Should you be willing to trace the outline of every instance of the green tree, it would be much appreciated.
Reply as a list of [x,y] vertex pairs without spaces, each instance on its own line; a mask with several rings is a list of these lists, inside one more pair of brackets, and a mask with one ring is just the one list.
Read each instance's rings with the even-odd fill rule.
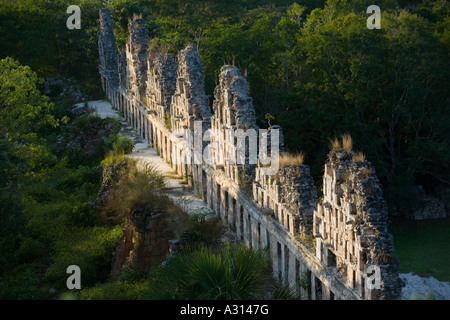
[[[348,12],[349,7],[345,1],[329,1],[324,9],[317,9],[312,11],[298,40],[299,44],[293,55],[300,61],[292,64],[301,67],[295,87],[303,104],[277,117],[283,127],[296,132],[285,134],[300,137],[295,148],[315,152],[315,159],[324,159],[327,149],[327,142],[330,137],[349,131],[356,139],[356,144],[377,167],[377,174],[387,186],[387,195],[392,205],[403,206],[414,203],[414,183],[432,181],[450,182],[446,168],[448,161],[448,122],[442,119],[449,119],[446,85],[449,73],[448,66],[445,62],[448,53],[433,31],[433,26],[423,18],[405,11],[391,13],[383,12],[382,30],[370,32],[365,28],[366,15]],[[299,119],[303,126],[290,126],[291,119]],[[312,140],[317,142],[319,148],[307,143]],[[316,167],[314,171],[318,174],[322,168]],[[296,111],[299,116],[292,116]]]
[[1,233],[0,240],[0,249],[2,253],[0,261],[0,275],[7,271],[20,261],[23,256],[23,243],[35,243],[26,240],[27,228],[26,220],[22,212],[23,208],[19,190],[19,185],[26,175],[32,175],[35,171],[46,168],[55,163],[56,159],[45,145],[44,140],[40,132],[43,126],[55,126],[59,123],[49,114],[53,106],[36,88],[39,81],[36,74],[28,66],[22,66],[11,58],[0,59],[0,207]]
[[37,86],[40,81],[35,73],[27,66],[22,66],[17,62],[10,58],[0,60],[0,130],[2,137],[11,146],[11,152],[22,164],[18,167],[26,171],[33,170],[42,166],[47,162],[53,163],[54,159],[43,142],[43,137],[39,134],[42,129],[47,126],[56,127],[60,123],[50,113],[53,106],[47,97],[43,96],[37,88]]

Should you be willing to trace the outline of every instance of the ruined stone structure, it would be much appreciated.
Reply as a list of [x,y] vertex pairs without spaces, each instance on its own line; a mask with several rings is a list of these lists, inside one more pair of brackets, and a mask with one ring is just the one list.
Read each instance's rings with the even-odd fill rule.
[[115,251],[113,255],[111,271],[112,276],[116,278],[121,275],[124,268],[128,268],[138,272],[149,272],[151,268],[161,263],[165,258],[169,251],[170,241],[174,234],[169,231],[165,218],[160,214],[148,214],[141,208],[135,208],[130,215],[130,219],[126,220],[124,228],[124,235]]
[[[318,197],[317,190],[307,165],[287,166],[267,175],[267,164],[251,159],[262,150],[264,139],[271,141],[268,147],[270,155],[274,152],[272,136],[279,127],[262,130],[257,127],[252,99],[248,94],[248,82],[235,66],[223,66],[212,104],[212,114],[204,90],[204,73],[200,56],[196,48],[190,45],[175,58],[149,48],[149,38],[142,20],[136,19],[130,23],[130,39],[124,52],[114,51],[115,44],[109,12],[103,8],[100,12],[99,44],[102,82],[107,96],[115,108],[119,109],[133,126],[190,185],[199,191],[204,200],[235,234],[239,242],[255,248],[268,248],[272,260],[274,277],[285,284],[294,285],[304,299],[395,299],[400,296],[401,284],[398,274],[398,263],[393,254],[392,238],[387,229],[387,210],[375,172],[369,161],[352,161],[353,152],[332,151],[326,164],[323,180],[323,198]],[[282,134],[279,134],[279,148],[283,151]],[[241,154],[235,152],[242,143]],[[199,139],[196,134],[202,132]]]

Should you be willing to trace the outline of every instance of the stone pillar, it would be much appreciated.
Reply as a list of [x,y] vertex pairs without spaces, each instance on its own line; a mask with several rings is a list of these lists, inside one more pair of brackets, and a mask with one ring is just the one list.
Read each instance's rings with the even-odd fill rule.
[[211,202],[212,194],[212,179],[207,173],[207,197],[206,201],[207,205],[211,208],[213,208],[213,203]]
[[[298,270],[297,269],[297,263],[298,263],[296,258],[292,252],[289,252],[288,271],[288,284],[289,286],[293,286],[296,284],[297,278],[299,278],[297,274]],[[289,250],[288,247],[287,250]]]
[[239,203],[236,207],[236,216],[235,214],[236,220],[236,224],[235,222],[236,228],[236,236],[238,241],[240,241],[240,238],[241,240],[243,236],[242,232],[243,228],[243,214],[241,217],[241,209],[242,207]]
[[220,197],[219,206],[220,206],[219,210],[220,216],[223,223],[225,221],[226,207],[226,202],[225,204],[226,198],[226,189],[222,187],[220,191]]
[[246,246],[250,246],[250,239],[251,241],[250,234],[250,222],[248,219],[248,213],[246,209],[244,209],[243,216],[243,237],[244,243]]
[[273,275],[275,279],[279,279],[279,267],[278,244],[278,240],[271,233],[270,235],[270,242],[269,240],[270,246],[269,250],[270,252],[270,256],[272,261],[272,265]]
[[266,228],[265,229],[264,224],[261,224],[260,227],[260,245],[262,249],[264,249],[266,248],[268,244],[267,233],[268,232]]
[[311,285],[311,300],[317,300],[316,291],[317,291],[316,286],[316,277],[312,272],[311,275],[311,281],[310,279]]
[[259,234],[260,232],[259,227],[259,223],[254,218],[250,217],[251,232],[252,236],[251,238],[252,242],[252,247],[256,249],[259,249],[260,239]]
[[325,300],[330,300],[330,290],[322,281],[322,299]]
[[282,283],[285,285],[287,285],[287,281],[288,258],[289,253],[286,249],[286,247],[283,242],[282,244],[281,242],[281,275]]
[[228,214],[228,225],[231,229],[234,224],[235,224],[236,218],[236,211],[237,201],[231,196],[229,196],[228,199],[228,209],[229,207]]
[[141,131],[141,114],[139,105],[137,102],[136,107],[136,126],[135,128],[139,136],[142,136]]

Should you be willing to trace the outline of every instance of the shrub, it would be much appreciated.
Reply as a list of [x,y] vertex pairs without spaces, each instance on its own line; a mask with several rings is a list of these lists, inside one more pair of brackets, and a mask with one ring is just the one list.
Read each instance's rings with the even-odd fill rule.
[[58,245],[58,249],[53,258],[53,263],[47,270],[45,274],[45,280],[54,284],[55,288],[66,288],[66,281],[68,276],[66,270],[69,265],[76,265],[80,267],[81,271],[81,287],[91,286],[98,282],[107,280],[110,274],[111,256],[123,235],[122,226],[118,225],[113,228],[107,227],[96,227],[88,229],[80,229],[72,228],[70,233],[66,234],[64,240],[61,239]]
[[261,299],[273,286],[273,280],[270,269],[270,260],[266,251],[253,249],[240,245],[226,245],[220,248],[216,248],[201,246],[191,247],[170,257],[165,265],[159,269],[157,273],[151,277],[149,286],[150,288],[149,299],[192,299],[217,300]]
[[[161,188],[165,186],[165,181],[163,176],[153,167],[149,165],[139,169],[136,167],[136,163],[129,159],[126,168],[127,171],[118,175],[119,179],[111,191],[108,201],[103,210],[103,217],[107,220],[119,221],[128,216],[130,212],[130,208],[140,207],[146,210],[150,210],[154,213],[158,212],[165,213],[169,202],[168,197],[161,194]],[[116,159],[123,159],[126,157],[108,157],[102,163],[103,166],[108,165],[116,166],[122,164]],[[116,169],[111,171],[118,171]]]
[[88,203],[85,202],[77,205],[73,208],[71,216],[72,221],[73,221],[80,224],[84,226],[91,226],[95,224],[98,220],[99,216],[96,211],[91,208]]
[[196,212],[190,214],[189,221],[190,226],[189,231],[189,237],[191,241],[202,241],[208,243],[213,243],[219,239],[223,232],[223,224],[219,216],[215,216],[211,218],[207,219],[208,214],[200,211]]
[[125,136],[118,136],[116,141],[112,144],[113,150],[116,155],[120,155],[127,154],[132,152],[134,147],[134,141],[127,135],[123,135]]
[[88,166],[79,166],[76,171],[76,176],[77,174],[78,178],[83,184],[88,182],[94,184],[98,184],[100,181],[101,176],[101,172],[97,166],[90,167]]
[[252,188],[253,180],[252,176],[246,174],[245,170],[243,167],[238,176],[238,183],[241,187],[242,190],[248,193],[252,193]]
[[364,167],[364,168],[361,173],[360,176],[360,178],[367,181],[368,179],[369,181],[370,176],[372,173],[371,169],[368,167]]
[[167,114],[165,117],[165,123],[166,129],[167,127],[170,131],[172,127],[171,123],[171,119],[170,115]]
[[227,244],[220,247],[215,247],[200,245],[188,247],[182,251],[170,256],[165,265],[154,269],[148,277],[149,291],[147,299],[185,299],[218,300],[242,300],[265,299],[270,296],[274,299],[291,299],[296,298],[293,288],[277,284],[273,278],[270,266],[270,258],[267,250],[254,249],[238,244]]

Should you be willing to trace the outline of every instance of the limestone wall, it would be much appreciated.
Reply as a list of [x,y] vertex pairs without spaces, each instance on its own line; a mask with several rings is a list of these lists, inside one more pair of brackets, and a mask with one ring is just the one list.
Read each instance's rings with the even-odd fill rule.
[[166,125],[170,123],[170,109],[171,101],[176,89],[177,73],[177,63],[171,54],[165,54],[156,52],[156,50],[151,50],[148,59],[146,91],[146,104],[149,110],[153,111],[158,119],[165,120]]
[[[255,164],[250,163],[249,159],[252,151],[256,160],[257,154],[257,148],[250,149],[250,142],[251,136],[243,136],[239,137],[240,134],[253,133],[255,138],[258,128],[256,125],[255,112],[253,105],[252,98],[248,96],[249,90],[248,83],[236,66],[223,66],[219,78],[219,83],[215,89],[214,93],[213,110],[214,114],[211,120],[211,127],[212,131],[211,142],[211,156],[214,161],[214,168],[217,170],[223,170],[227,176],[236,183],[244,183],[243,178],[254,176]],[[242,151],[239,155],[237,148],[241,142],[246,144],[242,146]],[[256,146],[257,142],[254,138],[253,145]],[[241,155],[241,159],[237,158]]]
[[150,40],[144,20],[140,19],[137,19],[130,22],[128,26],[129,35],[126,47],[127,71],[128,85],[127,89],[140,100],[145,96],[147,75],[147,65],[148,51]]
[[[392,239],[387,229],[387,210],[385,202],[382,197],[382,192],[373,166],[367,161],[352,161],[352,152],[341,151],[331,152],[325,167],[325,171],[323,179],[323,200],[317,207],[314,217],[314,234],[316,242],[316,257],[329,267],[337,268],[339,276],[346,282],[348,286],[354,288],[364,297],[370,299],[392,299],[400,294],[398,278],[398,264],[393,253]],[[376,266],[380,268],[381,280],[380,289],[369,290],[366,285],[368,273],[367,266]],[[393,275],[397,275],[396,279]]]
[[[105,51],[104,44],[113,42],[112,24],[101,22],[110,20],[108,11],[103,8],[100,12],[101,31],[99,35],[99,50],[106,58],[101,60],[100,71],[106,94],[113,104],[148,142],[153,145],[163,158],[201,194],[204,200],[236,234],[237,239],[248,246],[269,249],[274,277],[283,283],[291,285],[306,299],[394,299],[400,295],[400,283],[398,275],[398,264],[393,254],[392,238],[388,232],[386,207],[374,169],[368,161],[353,161],[351,152],[330,152],[323,179],[323,198],[319,199],[316,188],[307,165],[287,166],[270,175],[265,174],[265,165],[252,161],[253,152],[261,151],[260,133],[265,132],[264,138],[271,141],[271,135],[280,127],[273,127],[267,132],[256,127],[254,104],[248,94],[248,82],[235,66],[224,66],[221,70],[212,105],[212,115],[204,89],[204,74],[201,58],[195,46],[189,46],[178,54],[176,59],[169,55],[147,50],[149,41],[145,27],[138,19],[130,23],[130,40],[123,60],[124,53]],[[106,61],[109,55],[116,56],[118,74],[128,76],[119,83],[111,80]],[[380,281],[373,287],[369,271],[372,265],[380,269]],[[236,149],[239,140],[245,143],[240,161],[236,163]],[[249,142],[254,138],[253,131],[258,139],[256,151]],[[280,151],[283,151],[283,136],[281,132],[279,139]],[[195,138],[194,132],[202,132],[201,140]],[[184,161],[185,154],[191,154],[190,161]],[[273,153],[269,143],[268,152]],[[246,134],[242,138],[237,132]]]
[[170,113],[172,124],[172,129],[176,130],[184,129],[193,130],[194,126],[194,121],[205,121],[209,123],[211,115],[207,97],[205,93],[204,76],[203,63],[195,46],[189,45],[184,50],[180,51],[177,57],[178,63],[176,86],[175,92],[173,96],[170,108]]
[[105,92],[109,93],[111,89],[110,87],[117,87],[118,83],[118,57],[116,43],[116,39],[113,30],[113,23],[110,15],[108,9],[100,9],[99,28],[99,34],[98,41],[100,65],[100,73],[102,76],[102,87]]

